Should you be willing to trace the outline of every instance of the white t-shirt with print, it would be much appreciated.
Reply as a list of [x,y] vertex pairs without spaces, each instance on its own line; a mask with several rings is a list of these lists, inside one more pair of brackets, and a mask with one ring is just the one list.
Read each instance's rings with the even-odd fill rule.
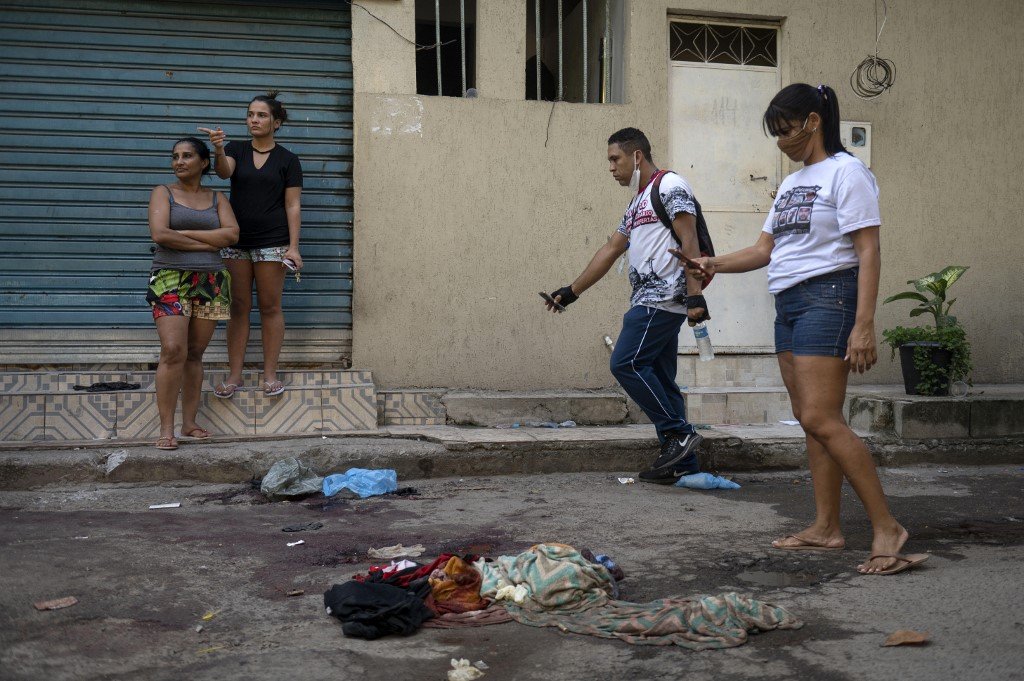
[[[678,243],[665,225],[658,219],[650,200],[650,193],[653,186],[654,175],[651,181],[637,193],[627,209],[617,231],[628,238],[629,279],[632,287],[631,306],[643,305],[685,315],[686,280],[680,261],[667,250],[677,247]],[[659,192],[667,215],[674,220],[679,213],[696,214],[692,188],[682,177],[672,172],[663,172]]]
[[789,175],[780,185],[776,199],[762,230],[772,235],[775,243],[768,268],[769,293],[776,294],[813,277],[854,267],[859,263],[850,234],[856,230],[881,224],[877,184],[871,171],[857,157],[841,152]]

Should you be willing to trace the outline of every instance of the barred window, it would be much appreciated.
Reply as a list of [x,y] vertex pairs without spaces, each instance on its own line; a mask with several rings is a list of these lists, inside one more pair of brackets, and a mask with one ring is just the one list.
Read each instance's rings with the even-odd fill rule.
[[526,51],[526,100],[537,100],[600,103],[623,101],[624,0],[527,0]]
[[777,31],[772,28],[687,22],[670,22],[670,59],[674,61],[695,62],[699,63],[778,67],[777,42]]
[[417,94],[462,97],[476,87],[476,0],[416,0],[416,42],[421,45],[432,46],[428,49],[417,49],[416,56]]

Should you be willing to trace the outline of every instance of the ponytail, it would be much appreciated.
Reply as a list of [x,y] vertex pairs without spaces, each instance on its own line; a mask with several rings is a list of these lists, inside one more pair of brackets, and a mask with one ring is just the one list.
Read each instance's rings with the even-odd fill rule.
[[827,154],[833,156],[839,153],[849,153],[842,144],[840,133],[840,115],[838,98],[834,90],[828,84],[815,87],[805,83],[796,83],[783,88],[772,100],[764,114],[762,124],[766,133],[775,136],[787,128],[790,122],[805,120],[811,113],[818,113],[822,120],[822,128],[824,147]]
[[822,101],[821,110],[824,146],[827,154],[833,156],[841,152],[849,153],[842,144],[840,130],[840,116],[838,99],[834,90],[829,85],[819,85],[817,90]]

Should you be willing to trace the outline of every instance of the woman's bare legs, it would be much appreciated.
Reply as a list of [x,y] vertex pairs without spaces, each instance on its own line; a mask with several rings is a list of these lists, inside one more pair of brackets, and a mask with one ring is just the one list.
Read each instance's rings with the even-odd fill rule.
[[[892,517],[872,458],[866,445],[847,425],[842,413],[849,367],[842,358],[815,356],[793,356],[793,376],[801,425],[808,436],[818,442],[833,465],[838,467],[854,489],[863,504],[873,528],[871,555],[897,555],[908,538],[908,532]],[[828,517],[835,510],[836,526],[840,499],[840,486],[835,483],[835,470],[819,461],[812,466],[812,478],[817,468],[819,478],[814,478],[816,507],[827,516],[814,522],[822,528],[834,520]],[[877,572],[890,567],[896,562],[889,558],[878,558],[859,565],[858,570],[863,573]],[[818,489],[819,479],[825,484]]]
[[264,383],[271,384],[277,381],[277,368],[284,337],[285,327],[281,303],[286,270],[280,262],[268,261],[254,264],[254,275],[260,314],[264,361]]
[[250,328],[250,313],[252,305],[253,264],[250,260],[234,259],[225,259],[224,262],[231,275],[231,316],[227,325],[227,340],[229,364],[229,374],[224,384],[242,385],[242,374]]
[[[816,511],[814,524],[796,534],[806,542],[790,537],[777,540],[772,544],[777,548],[787,548],[807,543],[833,548],[841,547],[845,544],[840,526],[840,504],[843,473],[839,465],[831,458],[823,445],[809,434],[805,433],[809,464],[813,485]],[[801,419],[801,397],[798,390],[792,351],[777,354],[784,383],[790,396],[793,413],[797,420]]]
[[177,315],[159,317],[155,321],[161,345],[160,359],[156,374],[156,382],[157,402],[160,420],[160,437],[174,440],[174,421],[178,397],[182,387],[185,361],[187,356],[189,325],[190,318]]
[[182,410],[183,420],[181,432],[187,434],[192,432],[199,427],[196,420],[200,399],[203,377],[202,357],[216,327],[218,321],[192,318],[188,328],[187,349],[181,389],[182,393]]

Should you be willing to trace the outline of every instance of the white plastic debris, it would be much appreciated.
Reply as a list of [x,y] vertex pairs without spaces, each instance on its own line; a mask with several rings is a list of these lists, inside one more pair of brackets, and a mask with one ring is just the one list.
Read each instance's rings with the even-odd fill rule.
[[150,510],[162,509],[175,508],[179,508],[182,504],[179,502],[174,502],[172,503],[154,504],[149,506]]
[[779,423],[789,426],[796,426],[800,425],[798,420],[780,420]]
[[635,483],[635,479],[631,477],[618,477],[617,479],[620,484],[631,484]]
[[288,542],[287,545],[288,547],[292,547],[304,544],[306,542],[303,540],[298,540],[294,542]]
[[474,661],[473,666],[483,671],[488,669],[489,667],[484,661],[480,660],[479,660],[475,662]]
[[106,458],[105,474],[108,476],[128,458],[128,454],[127,450],[123,449],[112,453]]
[[470,664],[469,660],[465,659],[453,659],[451,661],[452,669],[448,671],[447,675],[448,681],[472,681],[484,676],[484,672]]

